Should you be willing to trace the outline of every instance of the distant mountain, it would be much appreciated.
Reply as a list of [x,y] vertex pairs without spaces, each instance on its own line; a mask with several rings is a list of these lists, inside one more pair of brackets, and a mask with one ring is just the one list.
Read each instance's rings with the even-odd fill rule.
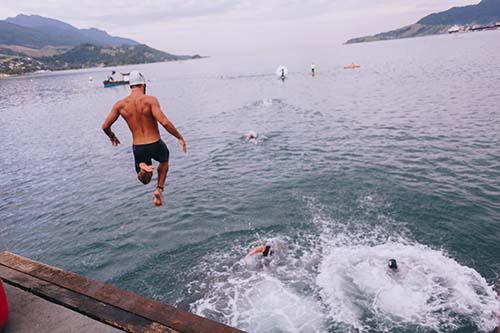
[[145,63],[193,59],[202,58],[198,55],[192,56],[183,56],[175,55],[154,49],[131,39],[111,36],[106,32],[95,28],[85,29],[80,29],[61,21],[36,15],[20,15],[0,21],[0,74],[19,74],[43,70],[57,70]]
[[443,34],[447,32],[450,26],[444,25],[423,25],[417,23],[395,30],[387,32],[381,33],[371,36],[360,37],[348,40],[345,44],[351,44],[369,42],[376,41],[397,39],[408,38],[430,35]]
[[58,20],[44,17],[37,15],[28,15],[20,14],[15,17],[10,17],[4,20],[6,21],[20,26],[31,28],[50,27],[64,30],[77,31],[80,30],[71,25]]
[[417,23],[425,25],[453,25],[476,24],[490,24],[500,20],[500,0],[482,0],[479,4],[462,7],[455,7],[443,12],[431,14],[423,18],[419,21]]
[[0,45],[17,45],[35,48],[40,48],[49,45],[68,45],[64,39],[62,40],[56,36],[50,35],[40,31],[10,23],[5,21],[0,21]]
[[142,44],[134,40],[120,37],[111,36],[105,31],[94,28],[88,29],[81,29],[79,32],[94,42],[94,44],[101,45],[139,45]]
[[[71,25],[61,21],[36,15],[28,15],[20,14],[15,17],[9,17],[4,21],[30,30],[18,31],[18,37],[22,40],[27,39],[26,34],[29,35],[35,30],[40,33],[44,33],[45,37],[33,46],[33,42],[29,45],[17,44],[16,45],[41,47],[46,46],[78,45],[85,43],[91,43],[97,45],[109,46],[114,45],[140,45],[140,43],[130,39],[111,36],[106,32],[95,28],[85,29],[79,29]],[[52,43],[56,42],[59,44],[47,44],[49,40]],[[5,44],[1,39],[0,44]]]
[[151,48],[145,45],[123,46],[98,46],[90,44],[81,44],[62,54],[48,57],[40,57],[38,59],[54,70],[76,68],[82,68],[100,66],[113,66],[129,64],[134,64],[169,61],[182,60],[193,58],[189,56],[177,56]]
[[476,5],[472,5],[461,7],[454,7],[448,10],[438,13],[431,14],[423,18],[416,23],[399,29],[370,36],[355,38],[347,41],[348,44],[384,40],[406,38],[430,35],[447,33],[452,26],[459,25],[493,25],[500,20],[500,0],[483,0]]

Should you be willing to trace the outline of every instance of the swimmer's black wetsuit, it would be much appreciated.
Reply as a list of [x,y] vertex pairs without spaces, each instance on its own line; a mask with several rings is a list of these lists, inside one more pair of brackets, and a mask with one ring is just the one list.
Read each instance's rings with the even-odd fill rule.
[[169,162],[169,151],[165,143],[160,139],[159,141],[149,144],[133,145],[133,151],[134,155],[136,172],[139,173],[141,169],[140,170],[139,163],[146,163],[147,165],[151,165],[153,159],[159,162]]

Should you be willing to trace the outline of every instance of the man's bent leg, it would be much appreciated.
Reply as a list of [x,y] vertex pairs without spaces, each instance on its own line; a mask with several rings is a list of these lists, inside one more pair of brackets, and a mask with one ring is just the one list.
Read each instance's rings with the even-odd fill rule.
[[153,168],[152,162],[151,155],[147,145],[133,145],[133,152],[134,156],[135,168],[137,175],[139,181],[144,184],[148,184],[151,180],[154,167]]
[[158,178],[157,187],[154,193],[154,203],[157,207],[162,205],[162,193],[164,188],[169,166],[168,162],[160,162],[159,166],[158,167]]

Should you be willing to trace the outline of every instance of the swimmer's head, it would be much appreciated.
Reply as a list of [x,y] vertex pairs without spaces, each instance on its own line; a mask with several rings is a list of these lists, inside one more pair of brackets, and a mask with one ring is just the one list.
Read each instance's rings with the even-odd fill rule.
[[247,141],[254,139],[256,139],[258,135],[257,134],[257,133],[253,131],[249,131],[246,136]]
[[395,259],[390,259],[388,262],[388,267],[392,270],[397,270],[398,268],[398,267],[397,263]]
[[272,248],[270,244],[266,244],[263,253],[262,252],[263,257],[268,257],[273,255],[274,253]]

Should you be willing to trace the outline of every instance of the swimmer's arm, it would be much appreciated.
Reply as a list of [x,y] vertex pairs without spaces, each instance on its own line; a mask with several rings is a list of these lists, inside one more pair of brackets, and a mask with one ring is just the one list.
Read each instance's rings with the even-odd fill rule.
[[259,245],[253,249],[245,256],[244,261],[247,266],[248,264],[248,260],[254,255],[258,253],[262,253],[264,252],[266,247],[263,245]]
[[263,253],[265,250],[265,246],[263,245],[259,245],[261,246],[258,246],[253,249],[249,252],[247,256],[252,256],[258,253]]
[[120,144],[120,142],[114,133],[112,132],[111,127],[113,123],[117,120],[120,115],[119,110],[119,103],[116,103],[109,114],[106,118],[102,126],[102,128],[105,133],[110,139],[113,146],[116,146]]
[[187,150],[186,144],[182,136],[171,121],[167,117],[162,111],[159,104],[158,100],[156,98],[152,98],[151,101],[152,113],[154,117],[165,129],[165,130],[178,139],[179,143],[181,144],[182,150],[185,154]]

